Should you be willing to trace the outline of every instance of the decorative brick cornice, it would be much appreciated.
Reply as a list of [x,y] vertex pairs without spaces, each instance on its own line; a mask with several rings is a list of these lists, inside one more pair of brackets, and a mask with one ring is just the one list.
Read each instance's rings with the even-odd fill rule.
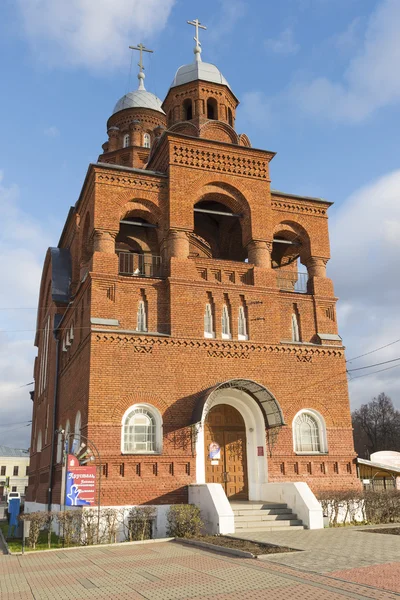
[[310,203],[292,201],[288,201],[276,200],[272,195],[272,200],[271,205],[274,210],[281,210],[287,212],[291,212],[301,214],[306,214],[320,216],[325,216],[327,213],[327,209]]
[[261,343],[218,340],[208,340],[156,337],[150,336],[110,332],[92,332],[93,339],[100,343],[106,343],[124,347],[129,346],[135,348],[134,352],[151,353],[153,348],[165,346],[170,347],[184,348],[196,350],[203,349],[207,351],[208,356],[216,356],[232,358],[249,358],[251,353],[284,355],[296,357],[326,357],[343,358],[345,349],[334,347],[321,347],[309,345],[300,346],[289,344],[265,344]]
[[127,175],[110,173],[97,173],[96,178],[96,182],[129,187],[134,187],[152,191],[157,191],[161,189],[165,189],[167,186],[166,182],[157,179],[153,176],[144,177],[138,176],[131,177]]
[[268,181],[268,161],[253,157],[225,152],[212,149],[207,150],[192,146],[181,144],[175,144],[172,146],[171,161],[173,163],[194,168],[211,170],[211,171],[261,179]]

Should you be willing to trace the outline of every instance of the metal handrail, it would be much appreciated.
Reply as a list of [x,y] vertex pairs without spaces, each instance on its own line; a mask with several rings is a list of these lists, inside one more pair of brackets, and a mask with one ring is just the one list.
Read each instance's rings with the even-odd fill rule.
[[162,277],[162,265],[161,256],[154,255],[150,253],[142,253],[144,254],[122,251],[117,251],[119,259],[119,275],[138,277]]
[[287,291],[304,294],[308,292],[308,272],[298,272],[297,270],[281,269],[277,269],[277,285],[279,289],[283,291]]

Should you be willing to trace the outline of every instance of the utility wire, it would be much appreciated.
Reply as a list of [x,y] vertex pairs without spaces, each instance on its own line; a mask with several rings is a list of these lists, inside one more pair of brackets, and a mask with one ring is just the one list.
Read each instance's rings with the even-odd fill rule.
[[17,422],[2,424],[0,424],[0,427],[7,427],[15,425],[25,425],[26,423],[26,426],[33,422],[30,419],[29,421]]
[[400,367],[400,364],[396,365],[375,371],[366,374],[353,377],[350,380],[350,382],[354,380],[355,379],[364,377],[382,372],[396,368]]
[[400,360],[400,357],[394,359],[370,365],[357,368],[349,369],[346,371],[350,372],[362,370],[371,368],[377,366],[379,366],[391,363]]
[[368,352],[350,359],[346,359],[348,360],[345,362],[350,362],[358,359],[376,352],[386,348],[390,346],[400,342],[400,338],[396,340],[391,342],[385,345],[372,350]]

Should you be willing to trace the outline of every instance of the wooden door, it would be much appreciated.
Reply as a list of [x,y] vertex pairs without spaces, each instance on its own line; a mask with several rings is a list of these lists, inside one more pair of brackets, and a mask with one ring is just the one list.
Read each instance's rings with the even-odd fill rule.
[[[247,463],[246,448],[246,434],[244,420],[238,411],[229,405],[218,405],[210,410],[205,423],[205,451],[206,473],[206,482],[221,483],[228,498],[235,499],[248,499]],[[218,444],[220,451],[218,457],[210,457],[210,448],[211,444]]]

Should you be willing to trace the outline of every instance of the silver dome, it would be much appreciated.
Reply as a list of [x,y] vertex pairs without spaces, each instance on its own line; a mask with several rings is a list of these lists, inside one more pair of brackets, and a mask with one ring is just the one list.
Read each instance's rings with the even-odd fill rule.
[[145,108],[157,111],[163,114],[165,114],[161,107],[162,101],[158,97],[144,89],[140,89],[129,93],[123,96],[117,103],[114,108],[113,113],[114,114],[125,109],[132,108]]
[[181,66],[177,71],[170,88],[174,87],[198,80],[203,80],[224,85],[231,89],[228,82],[216,66],[210,63],[206,63],[199,60],[197,60],[190,64]]

